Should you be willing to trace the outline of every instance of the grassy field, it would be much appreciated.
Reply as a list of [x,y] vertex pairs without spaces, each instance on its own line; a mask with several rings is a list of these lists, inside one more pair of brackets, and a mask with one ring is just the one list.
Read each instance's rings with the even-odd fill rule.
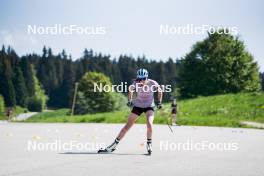
[[[26,112],[27,112],[27,109],[25,108],[19,107],[21,106],[16,106],[13,110],[12,116],[14,117],[18,115],[19,114]],[[0,120],[7,120],[6,117],[7,119],[5,112],[1,112],[3,113],[0,113]]]
[[[215,126],[241,127],[239,122],[243,120],[253,121],[258,122],[264,122],[264,93],[241,93],[239,94],[230,94],[206,97],[201,97],[193,99],[183,100],[178,102],[178,112],[177,123],[181,125]],[[127,117],[130,112],[129,108],[123,111],[117,111],[115,112],[92,114],[71,116],[67,115],[69,109],[61,109],[51,112],[46,112],[40,113],[26,120],[28,122],[85,122],[102,123],[122,123],[126,122]],[[166,103],[162,111],[156,111],[155,116],[155,123],[161,124],[165,124],[170,116],[170,104]],[[145,123],[145,119],[142,114],[136,123]]]
[[0,120],[4,120],[5,116],[4,117],[4,113],[0,112]]

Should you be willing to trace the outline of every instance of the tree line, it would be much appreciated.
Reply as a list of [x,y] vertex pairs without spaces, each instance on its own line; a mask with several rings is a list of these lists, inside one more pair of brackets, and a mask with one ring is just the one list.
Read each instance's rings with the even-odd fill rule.
[[24,107],[35,106],[34,102],[38,100],[47,101],[47,106],[53,108],[68,108],[71,104],[75,82],[77,82],[84,76],[86,72],[98,72],[102,73],[110,78],[111,83],[116,84],[123,82],[130,84],[132,79],[136,77],[136,70],[140,68],[146,68],[149,72],[151,78],[164,85],[168,84],[172,85],[173,92],[164,94],[164,99],[167,100],[174,96],[179,96],[183,98],[193,97],[201,95],[203,96],[226,93],[234,93],[244,91],[259,91],[261,86],[260,80],[262,80],[262,90],[264,87],[264,73],[259,74],[258,67],[251,54],[246,50],[243,42],[238,38],[228,34],[208,34],[208,38],[194,44],[190,52],[186,54],[183,58],[168,58],[167,61],[159,61],[144,57],[144,55],[136,58],[130,55],[121,55],[117,58],[110,58],[112,56],[94,52],[92,49],[85,49],[82,57],[74,60],[65,50],[58,54],[53,54],[52,49],[44,46],[41,56],[34,53],[19,57],[11,46],[6,49],[4,45],[0,51],[0,93],[4,98],[6,106],[13,106],[18,105]]
[[[0,68],[1,84],[0,93],[4,97],[6,106],[13,106],[17,105],[25,107],[28,101],[28,98],[32,96],[36,90],[34,90],[34,71],[36,77],[48,98],[47,106],[55,108],[69,107],[72,100],[74,86],[75,82],[79,81],[85,73],[90,71],[102,73],[109,77],[113,84],[120,84],[120,82],[127,82],[129,85],[136,76],[136,70],[143,67],[149,70],[151,78],[156,80],[161,84],[171,84],[174,88],[177,82],[179,62],[170,58],[165,62],[161,61],[149,60],[144,56],[136,58],[132,56],[122,55],[116,59],[111,59],[111,55],[104,55],[101,53],[96,53],[91,49],[85,49],[82,57],[74,61],[71,56],[66,54],[65,50],[55,56],[50,48],[43,47],[42,55],[33,54],[29,54],[25,56],[19,57],[13,49],[9,47],[6,50],[4,45],[0,53]],[[166,95],[165,98],[169,98],[170,95]]]

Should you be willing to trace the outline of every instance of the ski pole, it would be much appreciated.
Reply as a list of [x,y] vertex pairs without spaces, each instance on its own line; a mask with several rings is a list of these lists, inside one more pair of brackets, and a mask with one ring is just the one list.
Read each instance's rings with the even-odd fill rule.
[[[167,122],[166,122],[171,132],[173,133],[173,131],[168,121],[168,117],[167,119]],[[160,112],[161,116],[164,117],[165,115],[165,114],[162,108],[161,107]]]

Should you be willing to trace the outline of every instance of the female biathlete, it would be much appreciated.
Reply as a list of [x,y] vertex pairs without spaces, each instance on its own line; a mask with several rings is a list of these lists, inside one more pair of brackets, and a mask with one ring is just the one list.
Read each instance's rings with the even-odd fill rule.
[[[129,115],[128,120],[126,124],[121,130],[113,143],[104,149],[100,149],[97,153],[102,153],[107,152],[105,153],[113,152],[121,139],[124,137],[127,132],[132,126],[140,115],[144,112],[146,114],[147,134],[147,144],[146,146],[148,154],[152,154],[152,133],[153,129],[154,111],[154,92],[157,92],[158,94],[157,108],[160,109],[162,108],[162,90],[158,83],[152,79],[148,79],[148,71],[145,69],[139,69],[137,72],[137,79],[133,81],[132,85],[129,86],[128,97],[128,101],[127,105],[132,108],[131,114]],[[132,100],[133,95],[134,91],[136,94],[136,98]]]

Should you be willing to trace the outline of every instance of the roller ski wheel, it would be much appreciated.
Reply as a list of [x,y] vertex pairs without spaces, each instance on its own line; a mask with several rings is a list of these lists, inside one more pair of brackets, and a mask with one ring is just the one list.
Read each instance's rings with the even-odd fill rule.
[[113,153],[111,152],[115,151],[115,149],[106,148],[104,149],[99,149],[97,153],[102,153],[100,154],[107,153]]

